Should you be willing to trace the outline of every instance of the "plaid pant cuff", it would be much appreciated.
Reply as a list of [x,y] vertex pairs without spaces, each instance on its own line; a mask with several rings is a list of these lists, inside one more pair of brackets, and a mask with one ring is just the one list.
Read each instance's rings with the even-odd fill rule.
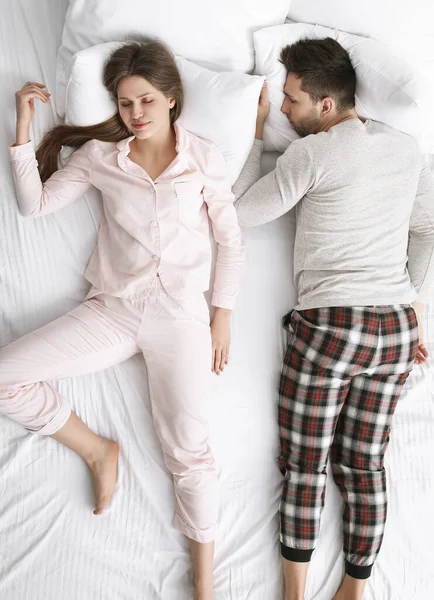
[[361,566],[355,565],[345,560],[345,570],[348,575],[356,579],[367,579],[370,577],[373,565],[365,566]]
[[314,549],[308,550],[304,550],[292,548],[288,547],[281,543],[281,553],[283,557],[287,560],[294,562],[298,562],[305,563],[310,561]]

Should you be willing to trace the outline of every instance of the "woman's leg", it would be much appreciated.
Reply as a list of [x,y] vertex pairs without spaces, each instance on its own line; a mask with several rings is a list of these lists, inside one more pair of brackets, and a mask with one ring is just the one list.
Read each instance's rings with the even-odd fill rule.
[[117,469],[119,450],[118,442],[101,437],[88,428],[80,418],[72,410],[66,423],[55,433],[49,436],[76,452],[86,463],[90,470],[95,492],[95,504],[94,515],[100,515],[110,502],[117,482]]
[[196,600],[211,600],[213,596],[213,559],[218,507],[217,498],[217,474],[208,439],[209,432],[208,420],[211,374],[211,340],[208,308],[202,296],[180,303],[170,298],[161,290],[147,300],[138,342],[143,352],[148,369],[151,400],[156,431],[161,442],[165,462],[174,479],[177,506],[174,522],[175,527],[189,538],[195,572]]
[[102,295],[85,302],[66,315],[0,349],[0,412],[33,432],[37,432],[50,436],[72,449],[85,460],[91,471],[97,497],[95,514],[99,514],[109,502],[116,483],[118,447],[116,442],[104,439],[91,431],[70,408],[68,404],[51,385],[49,381],[101,370],[123,361],[137,352],[136,337],[140,317],[128,302]]
[[208,600],[213,598],[213,575],[214,549],[215,545],[214,542],[202,543],[189,538],[189,544],[195,576],[195,600]]

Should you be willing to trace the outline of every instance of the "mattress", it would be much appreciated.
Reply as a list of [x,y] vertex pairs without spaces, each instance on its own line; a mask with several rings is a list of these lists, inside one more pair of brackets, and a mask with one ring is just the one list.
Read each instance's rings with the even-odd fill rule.
[[[186,600],[192,598],[192,570],[186,539],[171,527],[174,506],[173,489],[152,424],[145,366],[140,356],[98,374],[60,381],[57,385],[84,421],[101,434],[119,439],[122,450],[119,483],[111,508],[101,519],[92,516],[92,487],[86,467],[73,453],[48,439],[32,435],[0,416],[0,599],[8,600]],[[216,600],[283,600],[277,517],[281,480],[275,459],[278,453],[277,410],[277,385],[285,342],[280,318],[296,303],[291,271],[294,218],[291,212],[269,225],[246,231],[247,264],[237,309],[233,318],[233,338],[230,365],[223,375],[214,379],[211,441],[219,467],[220,508],[216,555]],[[3,8],[0,24],[0,63],[3,79],[0,163],[0,346],[68,312],[83,299],[89,287],[82,274],[94,246],[101,211],[98,195],[90,193],[60,212],[36,221],[19,217],[7,154],[7,144],[14,141],[13,93],[27,80],[43,81],[53,91],[56,59],[67,1],[16,1]],[[431,549],[434,532],[432,501],[434,494],[434,386],[432,364],[414,369],[397,409],[387,461],[390,507],[384,546],[366,592],[366,600],[431,600],[434,588]],[[311,564],[306,599],[330,600],[342,575],[341,530],[341,500],[330,478],[319,542]],[[36,142],[55,121],[54,106],[38,106],[32,137]],[[424,316],[427,346],[434,353],[434,309],[427,309]],[[277,155],[264,156],[263,172],[272,168]]]

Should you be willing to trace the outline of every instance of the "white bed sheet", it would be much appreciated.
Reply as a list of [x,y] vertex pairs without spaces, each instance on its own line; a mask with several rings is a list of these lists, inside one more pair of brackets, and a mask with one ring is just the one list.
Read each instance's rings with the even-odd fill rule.
[[[30,435],[10,421],[0,417],[0,599],[7,600],[186,600],[192,597],[192,572],[185,539],[170,526],[174,507],[172,487],[152,425],[144,364],[139,356],[121,365],[98,374],[62,381],[58,385],[87,424],[101,433],[119,439],[122,447],[119,484],[110,512],[102,518],[93,517],[91,485],[86,467],[75,455],[49,439]],[[245,232],[248,244],[247,267],[238,306],[233,322],[233,345],[230,366],[223,376],[215,379],[213,393],[212,445],[220,467],[221,512],[216,554],[216,600],[281,600],[283,596],[279,552],[277,512],[281,479],[274,460],[278,452],[276,417],[276,389],[285,340],[280,324],[281,316],[295,303],[291,278],[293,216],[289,214],[272,224]],[[59,213],[40,220],[22,219],[18,214],[5,144],[14,140],[13,92],[27,80],[43,80],[53,91],[56,57],[67,0],[16,0],[12,3],[3,2],[0,24],[0,62],[3,90],[0,100],[3,144],[0,149],[0,346],[70,310],[82,300],[88,288],[82,274],[94,244],[100,211],[97,195],[90,194]],[[434,494],[434,375],[430,367],[415,369],[397,410],[387,464],[390,494],[390,514],[384,546],[366,593],[366,600],[431,600],[434,588],[431,549],[434,532],[432,509]],[[340,500],[334,484],[330,480],[319,545],[311,563],[307,600],[330,600],[343,571],[340,544]],[[33,136],[36,141],[54,121],[54,107],[38,107]],[[434,310],[426,314],[426,339],[434,340]],[[276,156],[267,156],[265,170],[271,167]]]

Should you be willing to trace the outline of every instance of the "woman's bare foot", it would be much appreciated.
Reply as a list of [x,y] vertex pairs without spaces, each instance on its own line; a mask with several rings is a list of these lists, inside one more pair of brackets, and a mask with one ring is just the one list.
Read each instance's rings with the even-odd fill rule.
[[96,498],[96,507],[94,511],[94,515],[100,515],[105,507],[110,503],[117,481],[119,446],[115,441],[101,437],[86,426],[72,410],[66,423],[55,433],[51,437],[74,451],[86,462],[91,472]]
[[115,441],[101,438],[101,445],[99,451],[86,461],[91,472],[96,498],[96,504],[94,512],[95,515],[101,515],[103,511],[110,503],[117,482],[118,464],[119,446]]

